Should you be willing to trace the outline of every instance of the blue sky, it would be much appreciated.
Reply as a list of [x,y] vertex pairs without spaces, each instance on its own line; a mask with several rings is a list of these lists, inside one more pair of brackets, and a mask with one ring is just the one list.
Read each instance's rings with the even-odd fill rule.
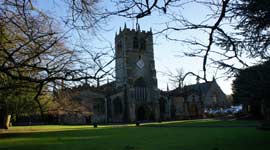
[[[184,72],[188,72],[191,71],[195,73],[202,75],[202,59],[186,57],[180,57],[184,51],[187,51],[189,47],[179,42],[175,42],[167,40],[164,36],[160,35],[154,35],[154,45],[155,63],[157,72],[158,84],[159,88],[166,90],[168,84],[171,90],[173,88],[173,84],[169,82],[168,77],[164,73],[172,72],[175,73],[177,69],[183,68]],[[114,40],[115,33],[118,32],[120,27],[124,27],[125,22],[128,28],[134,27],[135,20],[118,17],[112,17],[104,27],[109,30],[99,32],[99,38],[97,39],[90,34],[92,33],[85,33],[84,35],[89,38],[89,44],[98,47],[102,46],[108,43],[108,41],[113,44]],[[59,1],[55,0],[43,0],[41,1],[36,1],[39,7],[49,13],[49,15],[54,17],[59,20],[60,25],[61,23],[61,17],[67,15],[66,11],[64,4]],[[154,33],[160,30],[164,27],[164,22],[169,20],[165,17],[154,13],[153,15],[140,19],[139,22],[141,30],[150,30],[151,27]],[[195,22],[198,22],[204,18],[207,12],[205,8],[198,6],[192,5],[188,5],[183,8],[179,8],[183,14]],[[180,38],[198,38],[203,40],[207,39],[204,34],[196,32],[183,32],[181,33],[171,33],[171,35]],[[228,80],[224,78],[218,78],[217,81],[222,89],[227,94],[231,94],[231,83],[232,79]],[[218,77],[222,75],[220,70],[216,75],[217,70],[209,68],[208,73],[208,79],[211,80],[214,75]],[[192,84],[196,82],[195,77],[190,77],[185,80],[185,84]],[[71,34],[69,40],[73,42],[78,41],[76,34]],[[108,5],[105,0],[105,7],[110,8],[109,3]],[[174,9],[175,13],[179,10]]]

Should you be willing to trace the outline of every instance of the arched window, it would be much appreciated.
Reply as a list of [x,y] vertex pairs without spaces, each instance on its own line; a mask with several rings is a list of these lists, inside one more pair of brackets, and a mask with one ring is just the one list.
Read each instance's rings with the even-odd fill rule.
[[135,92],[134,97],[135,95],[135,100],[138,102],[145,102],[147,98],[146,84],[145,80],[141,77],[137,79],[134,84]]
[[214,103],[217,103],[218,101],[217,95],[213,95],[212,98]]
[[121,114],[123,112],[123,108],[121,100],[118,96],[116,99],[115,98],[113,102],[114,112],[116,114]]
[[144,38],[143,37],[140,41],[140,48],[141,50],[145,50],[146,46],[146,42]]
[[95,106],[93,106],[95,111],[95,112],[100,113],[104,113],[105,111],[105,105],[104,107],[105,104],[103,100],[104,99],[97,99],[97,103],[93,105]]
[[165,112],[166,100],[164,98],[160,98],[159,103],[160,101],[160,112],[162,116]]
[[117,44],[117,48],[118,50],[122,50],[122,42],[120,40]]
[[117,54],[116,52],[117,56],[118,58],[120,56],[121,58],[122,52],[122,43],[123,42],[119,41],[116,46]]
[[192,102],[195,102],[195,95],[192,95]]
[[135,37],[133,39],[133,48],[138,48],[138,39],[139,38]]

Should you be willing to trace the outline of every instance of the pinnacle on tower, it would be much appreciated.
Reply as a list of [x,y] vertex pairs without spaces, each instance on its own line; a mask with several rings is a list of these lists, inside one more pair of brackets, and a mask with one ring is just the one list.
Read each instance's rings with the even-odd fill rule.
[[215,76],[213,76],[212,81],[216,81]]
[[197,84],[199,84],[200,83],[200,79],[198,75],[196,79]]
[[136,29],[138,31],[140,31],[140,26],[137,22]]

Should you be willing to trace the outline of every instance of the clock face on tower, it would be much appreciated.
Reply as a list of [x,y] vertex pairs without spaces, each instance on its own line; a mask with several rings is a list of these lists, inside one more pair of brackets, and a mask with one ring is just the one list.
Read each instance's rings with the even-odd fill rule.
[[141,70],[144,66],[144,63],[142,59],[139,59],[136,64]]

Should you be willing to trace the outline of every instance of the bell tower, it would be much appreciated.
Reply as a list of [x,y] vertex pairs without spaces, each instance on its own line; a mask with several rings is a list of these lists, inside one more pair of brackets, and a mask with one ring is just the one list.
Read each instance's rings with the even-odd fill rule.
[[134,29],[130,29],[125,26],[122,30],[121,27],[119,33],[115,37],[115,55],[116,61],[115,65],[116,71],[116,87],[124,87],[128,88],[128,104],[135,104],[135,115],[137,120],[141,120],[158,119],[159,115],[158,106],[159,106],[158,102],[159,94],[157,86],[157,81],[156,74],[154,57],[153,40],[153,36],[152,31],[141,31],[139,25]]

